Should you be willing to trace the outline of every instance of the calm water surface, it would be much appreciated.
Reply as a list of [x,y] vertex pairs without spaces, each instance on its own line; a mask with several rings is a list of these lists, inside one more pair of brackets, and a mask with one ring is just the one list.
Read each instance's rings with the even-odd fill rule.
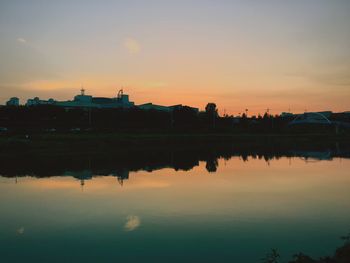
[[282,158],[268,161],[250,158],[246,162],[237,156],[229,160],[220,159],[216,173],[208,173],[205,161],[188,171],[176,171],[170,167],[150,172],[144,171],[130,172],[128,179],[119,180],[114,176],[100,176],[96,173],[89,179],[83,176],[90,171],[68,172],[63,176],[37,178],[28,176],[17,178],[0,177],[0,262],[246,262],[257,262],[273,248],[278,249],[284,262],[297,252],[303,252],[312,256],[330,255],[341,243],[339,237],[350,232],[350,160],[338,158],[321,161],[306,161],[299,158]]

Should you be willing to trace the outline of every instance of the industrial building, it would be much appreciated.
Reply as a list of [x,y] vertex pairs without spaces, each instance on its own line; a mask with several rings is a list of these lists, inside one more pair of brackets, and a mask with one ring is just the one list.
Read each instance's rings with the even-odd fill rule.
[[[136,106],[139,108],[145,110],[155,110],[160,111],[171,112],[175,110],[175,109],[179,109],[184,107],[186,107],[181,104],[170,106],[166,106],[158,105],[151,103],[145,103],[147,104],[143,104]],[[192,110],[197,113],[199,112],[199,109],[197,108],[186,106]]]
[[36,97],[32,99],[28,99],[26,105],[27,106],[44,105],[52,105],[56,103],[56,101],[55,100],[51,98],[48,100],[40,100],[40,98],[38,97]]
[[6,103],[7,106],[19,106],[19,98],[15,97],[13,97],[9,99]]
[[[43,100],[38,97],[32,99],[28,99],[25,105],[26,106],[48,105],[52,105],[67,108],[65,109],[76,108],[81,108],[85,109],[92,108],[102,109],[121,108],[136,108],[144,110],[154,110],[167,112],[171,112],[177,109],[183,108],[184,106],[180,104],[171,106],[165,106],[149,103],[137,105],[133,102],[129,101],[129,95],[123,93],[123,89],[119,90],[117,96],[112,98],[102,97],[94,97],[90,95],[86,95],[83,87],[80,94],[75,96],[73,100],[61,101],[55,100],[51,98],[47,100]],[[19,106],[19,98],[13,97],[5,104],[8,106]],[[200,109],[186,106],[187,107],[198,113]]]
[[170,112],[172,109],[170,107],[166,106],[158,105],[151,103],[145,103],[147,104],[143,104],[136,106],[139,108],[145,110],[154,110]]
[[41,100],[37,97],[33,99],[28,99],[26,105],[26,106],[45,105],[53,105],[62,107],[67,108],[129,108],[134,107],[134,103],[129,101],[129,95],[123,94],[123,90],[120,90],[117,95],[117,97],[112,98],[98,97],[94,97],[90,95],[85,95],[85,91],[82,87],[81,94],[75,96],[73,100],[63,101],[57,101],[53,99],[45,100]]

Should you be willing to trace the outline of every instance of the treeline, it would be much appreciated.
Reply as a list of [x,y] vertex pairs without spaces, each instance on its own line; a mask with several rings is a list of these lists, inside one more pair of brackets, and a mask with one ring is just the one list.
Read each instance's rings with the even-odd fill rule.
[[[303,253],[299,253],[294,255],[292,260],[288,261],[288,263],[346,263],[350,262],[350,234],[347,235],[340,238],[344,240],[345,241],[343,245],[336,249],[336,250],[332,256],[329,256],[323,257],[319,259],[315,259]],[[267,254],[265,258],[263,258],[261,262],[264,263],[280,263],[280,256],[277,250],[272,248],[271,253]]]
[[288,124],[296,117],[290,116],[273,116],[266,113],[262,116],[247,117],[244,113],[241,117],[226,116],[219,116],[215,104],[209,103],[204,112],[198,112],[187,106],[175,108],[172,112],[168,112],[153,110],[143,110],[136,107],[128,109],[67,109],[60,107],[47,105],[43,105],[27,107],[21,106],[17,107],[5,106],[0,108],[0,128],[15,132],[20,131],[33,132],[52,131],[86,131],[90,130],[99,131],[122,131],[143,132],[150,131],[173,132],[233,132],[242,133],[246,132],[255,133],[264,133],[303,132],[307,131],[316,132],[334,132],[334,128],[330,125],[298,125],[298,127],[290,127]]

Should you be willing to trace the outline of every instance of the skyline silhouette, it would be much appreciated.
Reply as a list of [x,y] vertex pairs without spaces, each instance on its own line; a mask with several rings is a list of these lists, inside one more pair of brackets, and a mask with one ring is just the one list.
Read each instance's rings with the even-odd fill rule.
[[39,0],[0,0],[0,262],[84,262],[221,263],[230,262],[299,263],[348,262],[350,250],[350,190],[350,0]]
[[0,103],[4,103],[9,97],[18,96],[22,99],[36,96],[48,98],[54,95],[60,100],[66,100],[73,96],[77,88],[83,85],[94,95],[104,97],[112,97],[115,86],[124,86],[140,104],[151,101],[157,104],[173,105],[179,102],[203,109],[208,101],[215,101],[227,114],[236,114],[247,108],[253,115],[270,108],[271,114],[290,110],[294,112],[331,110],[340,112],[348,110],[350,94],[350,61],[348,49],[350,38],[348,32],[350,5],[348,1],[332,1],[320,0],[316,2],[286,1],[280,2],[272,0],[247,2],[238,0],[228,1],[159,1],[106,1],[102,3],[95,1],[67,1],[51,2],[34,0],[26,1],[13,0],[0,2],[0,57],[3,62],[0,66]]

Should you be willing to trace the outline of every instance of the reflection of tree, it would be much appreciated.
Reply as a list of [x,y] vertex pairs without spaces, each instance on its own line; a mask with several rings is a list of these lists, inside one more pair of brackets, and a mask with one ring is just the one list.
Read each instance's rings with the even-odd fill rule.
[[266,257],[262,259],[262,262],[265,263],[278,263],[278,258],[279,260],[280,256],[277,250],[276,249],[272,249],[270,253],[266,255]]
[[292,263],[304,262],[307,263],[315,263],[315,261],[310,257],[302,253],[298,253],[293,256],[293,261],[289,262]]
[[117,177],[117,180],[120,185],[123,186],[124,180],[128,180],[129,178],[129,171],[126,169],[120,169],[116,170],[116,171],[112,173],[112,175]]
[[17,151],[13,154],[6,153],[0,146],[0,174],[5,177],[13,177],[13,178],[30,175],[35,177],[68,176],[86,180],[90,179],[95,175],[112,175],[117,177],[121,183],[128,178],[128,172],[144,170],[150,172],[156,170],[170,167],[176,170],[190,170],[199,165],[199,162],[206,161],[206,169],[210,172],[217,172],[218,160],[221,158],[228,160],[233,157],[241,157],[242,161],[247,161],[251,158],[264,160],[268,163],[274,159],[278,159],[282,157],[311,157],[318,160],[330,159],[336,157],[350,158],[349,145],[344,143],[336,148],[333,142],[303,143],[298,144],[288,141],[278,141],[278,143],[271,141],[234,143],[223,141],[196,141],[192,138],[188,139],[184,139],[178,139],[173,142],[165,142],[161,144],[155,144],[152,142],[149,146],[145,141],[143,146],[140,142],[134,146],[130,145],[126,153],[123,147],[119,147],[118,150],[108,150],[101,152],[98,151],[94,154],[89,153],[85,154],[77,153],[67,155],[63,154],[57,154],[54,150],[43,155],[40,153],[21,154]]
[[215,172],[217,171],[218,163],[218,159],[214,158],[215,159],[211,159],[207,160],[206,165],[206,167],[207,171],[211,173],[211,172]]
[[[323,257],[319,259],[314,259],[311,257],[303,253],[298,253],[293,255],[293,260],[287,262],[292,263],[343,263],[347,262],[346,263],[350,262],[350,234],[347,235],[340,238],[346,242],[341,246],[342,247],[337,248],[333,254],[333,256],[329,256]],[[263,258],[261,260],[262,263],[277,263],[279,262],[280,256],[277,250],[276,249],[272,249],[270,253],[269,253]]]
[[242,153],[241,157],[242,155],[242,159],[244,162],[248,161],[248,155],[246,153]]

